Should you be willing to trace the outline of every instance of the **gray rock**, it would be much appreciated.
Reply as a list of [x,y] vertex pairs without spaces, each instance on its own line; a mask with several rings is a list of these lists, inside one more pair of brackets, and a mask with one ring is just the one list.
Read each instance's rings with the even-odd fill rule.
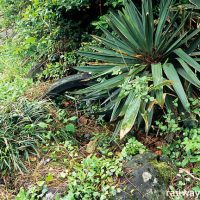
[[59,190],[52,188],[48,188],[48,191],[42,199],[43,200],[55,200],[57,196],[58,197],[61,197],[61,195],[64,191],[62,187],[61,190]]
[[55,198],[55,194],[51,193],[53,192],[48,192],[50,193],[47,193],[43,199],[44,200],[54,200]]
[[134,156],[132,160],[127,162],[124,167],[125,174],[124,181],[125,183],[121,186],[122,192],[116,195],[113,199],[116,200],[163,200],[167,199],[166,194],[170,178],[173,174],[174,170],[170,165],[164,162],[158,162],[158,156],[152,153],[146,153]]
[[12,38],[14,35],[14,33],[12,29],[8,29],[4,30],[0,30],[0,43],[1,45],[7,40],[5,39]]

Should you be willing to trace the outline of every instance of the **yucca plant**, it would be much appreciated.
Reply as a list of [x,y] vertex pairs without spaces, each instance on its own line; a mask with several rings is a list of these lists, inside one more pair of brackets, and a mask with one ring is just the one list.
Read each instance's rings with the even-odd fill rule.
[[135,123],[143,118],[145,122],[147,132],[149,128],[152,120],[154,106],[157,104],[163,109],[165,105],[169,105],[170,96],[178,97],[185,111],[190,112],[190,107],[184,86],[194,87],[197,92],[200,86],[200,81],[198,77],[200,70],[199,58],[200,52],[197,48],[200,42],[200,28],[183,33],[183,28],[187,22],[188,16],[178,21],[179,12],[169,12],[173,4],[173,0],[160,0],[159,15],[158,20],[154,15],[151,0],[142,0],[142,11],[140,12],[131,0],[125,0],[123,10],[116,13],[112,13],[106,18],[109,25],[109,30],[102,28],[104,35],[103,37],[93,36],[99,42],[99,46],[92,46],[90,52],[78,52],[83,56],[100,61],[92,65],[75,67],[78,71],[88,72],[93,74],[92,79],[96,81],[94,84],[86,88],[75,92],[76,94],[85,95],[84,98],[93,100],[104,99],[103,105],[105,110],[112,110],[111,121],[120,119],[116,129],[120,134],[120,138],[123,138],[131,129]]

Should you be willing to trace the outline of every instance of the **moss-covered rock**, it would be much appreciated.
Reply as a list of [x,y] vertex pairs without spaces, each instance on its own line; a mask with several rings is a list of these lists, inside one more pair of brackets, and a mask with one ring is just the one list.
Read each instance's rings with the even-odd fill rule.
[[159,162],[156,160],[152,161],[151,163],[154,167],[159,173],[160,175],[160,179],[161,177],[163,181],[164,180],[166,184],[169,184],[169,180],[170,181],[172,177],[176,175],[175,171],[176,171],[175,167],[171,166],[173,165],[168,164],[165,162]]
[[175,169],[169,164],[167,162],[159,161],[160,160],[157,155],[148,152],[148,153],[141,154],[134,156],[132,160],[125,163],[124,167],[125,175],[124,180],[124,184],[121,186],[122,192],[114,197],[115,200],[158,200],[162,199],[163,200],[167,199],[166,194],[170,178],[174,175]]

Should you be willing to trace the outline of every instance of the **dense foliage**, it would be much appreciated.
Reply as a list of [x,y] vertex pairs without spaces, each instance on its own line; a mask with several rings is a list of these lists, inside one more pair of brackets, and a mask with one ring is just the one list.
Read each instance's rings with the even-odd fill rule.
[[189,89],[189,96],[194,95],[199,90],[200,84],[199,76],[200,68],[199,60],[196,56],[200,55],[198,50],[200,28],[196,27],[185,32],[182,31],[186,25],[188,18],[187,14],[180,22],[178,21],[179,11],[174,12],[172,8],[173,6],[172,1],[160,1],[159,14],[159,18],[154,18],[154,13],[152,7],[152,1],[145,0],[142,4],[142,11],[141,13],[131,1],[125,1],[123,12],[111,13],[107,18],[107,22],[112,32],[106,29],[102,28],[105,36],[101,37],[95,36],[94,38],[103,46],[91,46],[92,51],[85,52],[79,51],[80,54],[89,58],[102,61],[93,65],[75,68],[80,71],[92,73],[93,75],[92,79],[96,80],[96,84],[75,93],[78,94],[87,94],[84,98],[92,100],[104,99],[104,110],[112,110],[111,121],[122,118],[117,127],[117,133],[120,129],[120,137],[122,138],[129,132],[136,121],[137,117],[142,117],[145,123],[145,131],[148,132],[152,119],[154,107],[157,103],[162,108],[166,105],[169,109],[173,109],[169,103],[172,96],[177,96],[180,101],[179,105],[184,108],[186,112],[190,112],[190,105],[184,87]]
[[[191,112],[193,116],[193,120],[192,121],[189,117],[188,119],[185,114],[181,113],[177,118],[175,114],[178,110],[174,110],[174,112],[169,111],[163,116],[163,120],[159,121],[156,122],[158,129],[158,134],[159,134],[169,142],[169,145],[164,147],[163,150],[165,154],[166,154],[174,160],[176,160],[176,164],[179,166],[184,167],[188,164],[191,163],[198,163],[199,161],[199,152],[198,147],[200,143],[199,137],[200,131],[199,127],[200,117],[200,99],[199,98],[195,99],[189,99],[191,103]],[[174,105],[177,109],[178,105],[175,101]],[[184,125],[183,121],[184,123],[185,121],[185,127]]]
[[[159,155],[158,159],[164,161],[168,157],[180,171],[171,181],[169,191],[186,190],[199,191],[199,181],[200,175],[199,164],[200,108],[199,89],[200,85],[199,76],[199,48],[200,37],[198,0],[154,0],[144,0],[141,6],[141,0],[126,0],[124,6],[122,0],[26,0],[0,0],[0,29],[4,33],[5,29],[12,33],[7,40],[0,38],[0,184],[5,184],[0,186],[0,198],[23,200],[45,198],[53,191],[55,186],[57,194],[54,199],[109,199],[121,191],[120,184],[124,184],[124,175],[123,165],[138,154],[142,154],[147,151],[152,151]],[[56,79],[77,72],[70,66],[76,66],[82,72],[88,72],[93,75],[89,87],[80,91],[74,92],[80,96],[74,96],[68,93],[64,96],[60,96],[54,103],[40,99],[53,80],[45,81],[49,79]],[[112,131],[118,121],[116,132],[120,131],[122,139],[127,132],[132,132],[121,141]],[[107,125],[102,115],[106,112],[114,123]],[[100,114],[98,119],[88,116],[85,109],[95,112],[95,116]],[[12,199],[1,193],[4,186],[6,190],[13,194]],[[92,40],[91,33],[96,35]],[[144,130],[151,133],[145,135]],[[105,15],[112,10],[111,15]],[[75,53],[79,48],[79,55]],[[38,78],[42,78],[35,83]]]
[[[37,1],[39,0],[27,1],[19,0],[15,1],[11,0],[7,1],[1,0],[0,4],[2,8],[2,13],[7,20],[4,26],[10,28],[14,29],[17,38],[18,47],[15,49],[16,53],[21,55],[29,59],[29,64],[32,60],[32,65],[40,64],[41,68],[48,68],[49,70],[45,71],[45,77],[57,78],[58,73],[58,77],[63,76],[66,74],[69,67],[77,64],[77,57],[74,51],[81,46],[82,41],[87,42],[91,40],[88,34],[99,32],[95,29],[96,25],[92,23],[97,21],[99,17],[104,15],[109,10],[121,5],[122,0],[101,1],[85,0],[87,1],[65,0],[61,1],[53,0],[49,1],[47,0]],[[63,70],[58,70],[56,71],[48,66],[63,68]]]
[[[170,159],[177,167],[182,168],[177,175],[171,182],[170,191],[180,190],[184,190],[184,188],[190,188],[194,191],[199,191],[200,186],[199,182],[200,174],[199,166],[200,158],[200,153],[199,149],[200,143],[200,125],[199,127],[200,121],[200,99],[198,98],[196,99],[188,99],[191,103],[191,112],[193,116],[193,120],[187,118],[183,112],[179,116],[175,116],[176,110],[174,112],[168,111],[164,116],[162,121],[157,121],[158,134],[159,134],[163,137],[168,141],[168,145],[163,145],[162,150],[163,154],[168,156]],[[193,179],[185,174],[185,168],[189,168],[190,173],[194,175],[195,178]],[[176,109],[178,105],[176,100],[174,103]],[[183,122],[187,122],[184,127]],[[180,197],[183,199],[185,197]]]
[[39,156],[37,150],[38,146],[52,140],[57,141],[63,141],[70,138],[74,134],[75,130],[74,125],[70,123],[70,118],[68,121],[66,118],[66,114],[57,110],[51,105],[45,101],[34,101],[30,102],[23,98],[22,99],[18,99],[18,101],[7,106],[1,109],[0,120],[0,142],[1,146],[0,155],[0,171],[5,173],[5,172],[14,170],[18,171],[22,171],[26,169],[23,161],[29,161],[31,154]]

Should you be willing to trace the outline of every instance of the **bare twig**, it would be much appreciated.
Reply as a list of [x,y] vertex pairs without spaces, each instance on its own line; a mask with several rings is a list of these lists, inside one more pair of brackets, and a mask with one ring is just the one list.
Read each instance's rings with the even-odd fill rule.
[[183,172],[185,173],[194,179],[200,181],[200,178],[198,178],[196,177],[187,170],[182,168],[180,168],[179,171],[180,173]]

